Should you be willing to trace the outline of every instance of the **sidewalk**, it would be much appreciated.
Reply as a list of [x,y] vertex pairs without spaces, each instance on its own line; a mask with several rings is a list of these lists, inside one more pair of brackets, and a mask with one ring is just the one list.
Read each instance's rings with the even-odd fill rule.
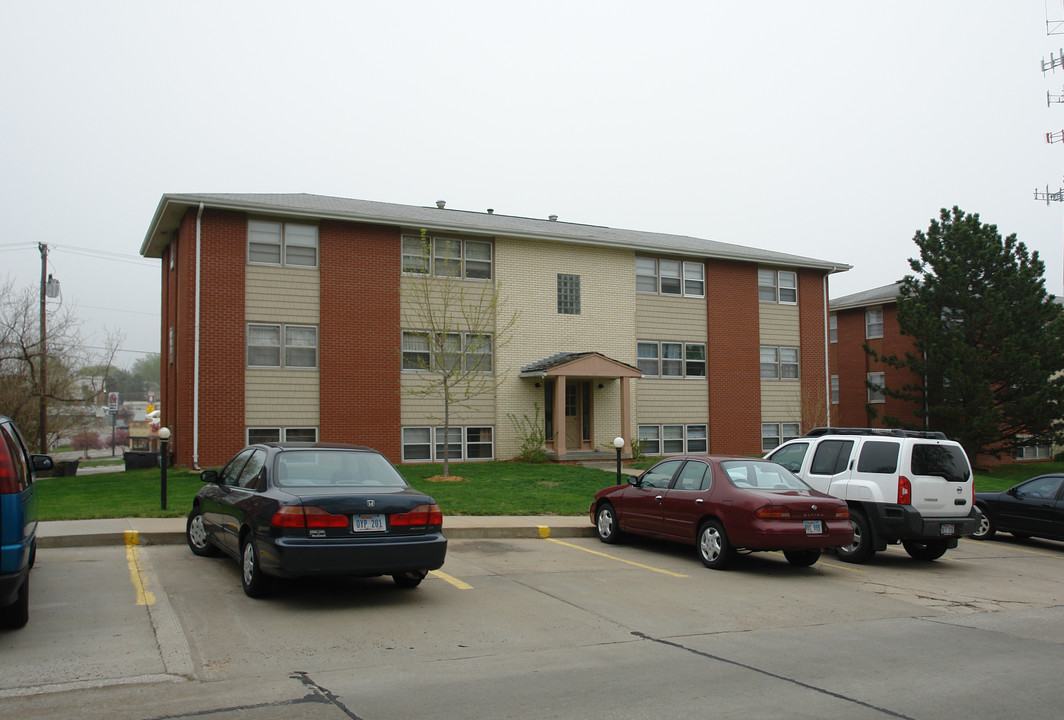
[[[156,545],[185,543],[185,518],[119,518],[89,520],[40,522],[37,531],[37,544],[39,548],[73,547],[103,545]],[[444,534],[449,540],[495,538],[592,537],[596,534],[588,516],[445,516],[443,530]]]

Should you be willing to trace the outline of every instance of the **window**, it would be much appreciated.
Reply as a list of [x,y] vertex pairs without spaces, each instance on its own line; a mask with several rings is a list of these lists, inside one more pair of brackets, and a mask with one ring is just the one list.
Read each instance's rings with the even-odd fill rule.
[[559,273],[557,276],[557,313],[562,314],[578,315],[581,314],[580,298],[580,276],[576,275]]
[[836,314],[831,314],[829,317],[829,337],[830,343],[837,343],[838,339],[838,318]]
[[298,267],[318,267],[318,230],[317,226],[257,220],[251,220],[248,224],[248,263],[279,265]]
[[871,404],[874,403],[885,403],[885,395],[884,391],[885,375],[882,371],[881,372],[868,373],[866,382],[868,389],[867,402]]
[[467,279],[490,280],[492,276],[492,252],[493,244],[489,241],[455,238],[402,235],[402,272],[406,274],[433,275],[441,277],[458,277]]
[[711,485],[711,474],[709,466],[706,463],[697,461],[688,461],[683,466],[680,472],[677,476],[673,489],[682,490],[697,491],[708,490]]
[[799,379],[799,361],[798,348],[791,347],[760,346],[760,375],[762,379]]
[[762,423],[761,427],[762,441],[762,451],[766,452],[789,440],[799,437],[799,423]]
[[277,427],[269,428],[257,427],[259,428],[247,428],[247,440],[248,444],[266,443],[283,441],[288,442],[317,442],[317,428],[311,427],[301,427],[281,428]]
[[866,309],[866,339],[883,338],[883,312],[881,308],[876,309]]
[[639,425],[638,430],[638,436],[642,451],[646,455],[650,456],[682,454],[708,453],[708,437],[706,425],[694,425],[668,424],[666,425]]
[[168,360],[169,364],[174,364],[175,360],[175,333],[174,326],[169,326],[168,331]]
[[1019,435],[1016,440],[1023,445],[1016,448],[1013,459],[1020,460],[1045,459],[1050,459],[1052,455],[1051,450],[1051,446],[1048,442],[1035,440],[1029,435]]
[[689,262],[672,259],[660,259],[644,257],[636,257],[636,288],[638,292],[677,296],[696,297],[705,297],[705,267],[701,262]]
[[839,375],[832,375],[830,378],[830,382],[831,404],[839,404]]
[[770,459],[791,471],[796,473],[800,471],[806,454],[809,448],[809,443],[804,442],[788,444],[771,455]]
[[706,378],[706,348],[704,343],[694,343],[639,341],[637,345],[637,365],[646,377],[691,378]]
[[768,269],[758,269],[758,294],[760,302],[765,302],[785,304],[795,304],[797,300],[797,274],[792,271],[779,271]]
[[[268,367],[317,368],[317,326],[249,324],[247,338],[247,363],[249,367]],[[283,336],[284,340],[283,364],[281,340]]]
[[489,460],[494,457],[493,428],[489,426],[483,427],[452,427],[448,428],[449,447],[445,447],[445,436],[443,427],[402,427],[402,458],[404,462],[442,462],[446,451],[450,460]]
[[405,371],[447,371],[452,373],[461,371],[489,373],[493,372],[492,336],[488,334],[466,333],[450,333],[434,335],[421,331],[402,331],[402,355],[401,368]]
[[855,443],[851,440],[825,440],[818,444],[811,463],[810,474],[831,476],[841,473],[847,468],[852,450]]
[[645,473],[641,479],[642,486],[646,488],[667,489],[671,482],[673,476],[679,468],[682,462],[681,460],[674,460],[660,463]]
[[901,443],[885,441],[867,441],[861,448],[857,466],[857,472],[880,474],[892,474],[897,472]]

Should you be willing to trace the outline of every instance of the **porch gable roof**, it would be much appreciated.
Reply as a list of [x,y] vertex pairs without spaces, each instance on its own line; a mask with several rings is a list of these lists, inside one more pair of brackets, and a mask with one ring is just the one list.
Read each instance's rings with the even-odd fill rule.
[[615,378],[620,377],[641,377],[642,373],[638,368],[610,358],[598,352],[562,352],[521,368],[519,378],[536,378],[560,376],[603,377]]

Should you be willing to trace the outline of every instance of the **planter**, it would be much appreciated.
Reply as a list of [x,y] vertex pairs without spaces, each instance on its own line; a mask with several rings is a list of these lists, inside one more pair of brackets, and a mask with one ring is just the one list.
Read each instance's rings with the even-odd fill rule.
[[141,469],[159,467],[159,456],[157,452],[141,451],[124,451],[123,456],[126,470]]

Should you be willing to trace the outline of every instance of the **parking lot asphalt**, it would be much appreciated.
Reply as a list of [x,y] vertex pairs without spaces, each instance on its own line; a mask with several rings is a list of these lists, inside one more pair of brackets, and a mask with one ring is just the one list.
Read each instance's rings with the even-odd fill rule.
[[[39,547],[75,547],[120,544],[143,545],[181,544],[185,542],[185,518],[115,518],[67,521],[47,521],[38,523],[37,542]],[[443,529],[445,537],[452,539],[575,537],[593,537],[595,532],[588,516],[445,516]]]

